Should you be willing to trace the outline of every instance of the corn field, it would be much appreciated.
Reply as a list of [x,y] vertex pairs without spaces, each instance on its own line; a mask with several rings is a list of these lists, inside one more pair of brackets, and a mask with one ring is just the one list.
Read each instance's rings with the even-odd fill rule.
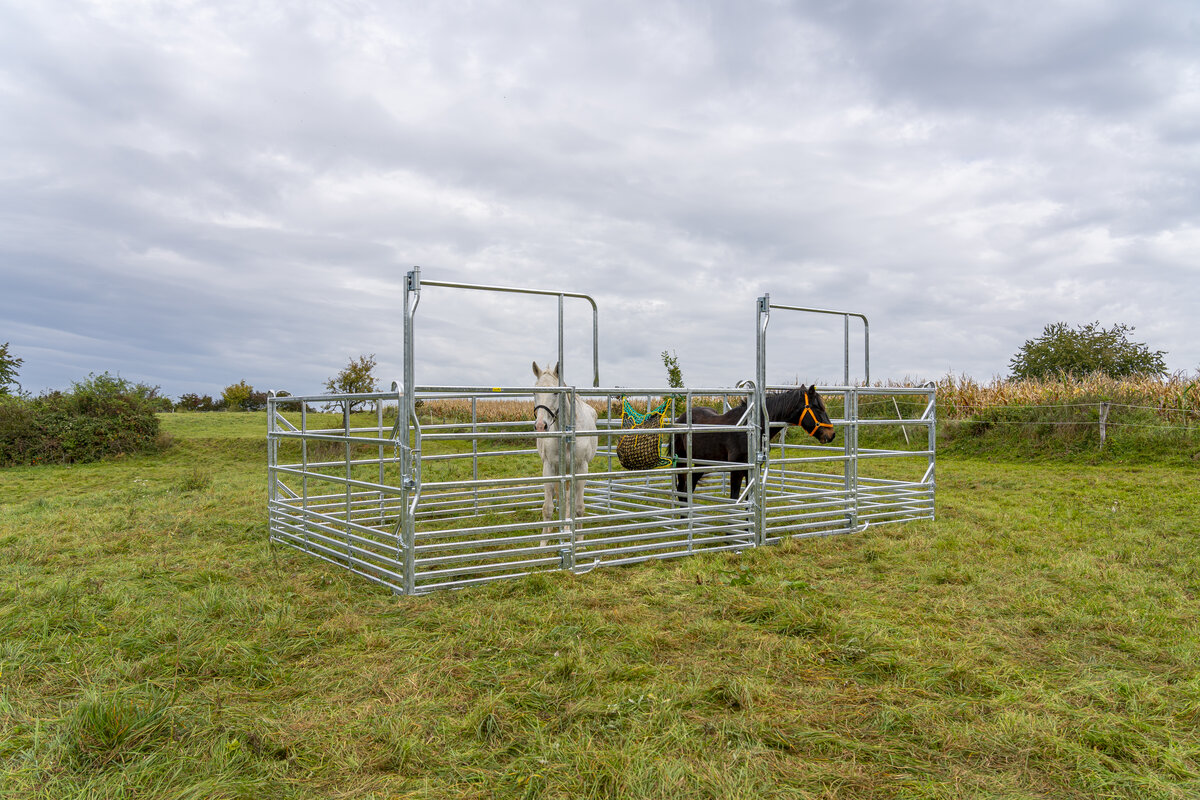
[[949,419],[967,419],[985,410],[1000,407],[1053,407],[1106,402],[1116,406],[1133,407],[1197,419],[1200,412],[1200,378],[1190,378],[1178,373],[1166,379],[1147,377],[1113,379],[1101,373],[1080,378],[1066,377],[1061,379],[1008,381],[997,378],[985,384],[966,376],[947,376],[937,383],[939,414]]

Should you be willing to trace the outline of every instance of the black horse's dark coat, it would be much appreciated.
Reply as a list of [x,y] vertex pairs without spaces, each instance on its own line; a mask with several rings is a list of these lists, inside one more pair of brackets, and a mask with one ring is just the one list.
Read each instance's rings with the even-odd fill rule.
[[[773,422],[800,426],[824,444],[831,442],[835,435],[823,402],[814,385],[781,392],[769,393],[765,399],[767,417]],[[691,456],[693,460],[749,463],[747,437],[744,432],[728,431],[705,432],[694,429],[691,434]],[[738,406],[723,414],[704,407],[693,408],[690,413],[690,420],[696,425],[736,425],[746,412],[746,402]],[[688,433],[675,433],[674,448],[680,466],[685,465],[688,457]],[[748,470],[734,470],[730,474],[731,499],[737,500]],[[686,472],[676,475],[676,490],[681,497],[686,491]],[[693,491],[704,473],[703,468],[691,473]],[[676,418],[676,424],[685,425],[689,423],[689,414],[685,413]]]

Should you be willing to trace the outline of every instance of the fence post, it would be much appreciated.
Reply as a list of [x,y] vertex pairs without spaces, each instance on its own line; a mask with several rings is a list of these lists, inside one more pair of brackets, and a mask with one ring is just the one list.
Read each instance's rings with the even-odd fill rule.
[[1106,440],[1106,424],[1110,406],[1110,402],[1101,402],[1099,405],[1099,421],[1100,447],[1103,448]]
[[[902,413],[898,406],[898,403],[894,394],[891,399],[893,400],[893,404],[898,415],[898,419],[903,420],[904,418]],[[901,425],[900,427],[906,441],[906,445],[911,446],[911,442],[905,426]]]

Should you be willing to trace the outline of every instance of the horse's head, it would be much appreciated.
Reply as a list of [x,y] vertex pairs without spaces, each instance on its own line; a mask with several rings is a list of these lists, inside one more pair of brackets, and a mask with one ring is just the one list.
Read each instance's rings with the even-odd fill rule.
[[[545,392],[534,392],[535,431],[544,432],[550,429],[556,424],[561,402],[561,395],[557,393]],[[553,369],[541,369],[535,361],[532,366],[536,381],[535,387],[555,387],[561,385],[559,374],[560,364],[556,364]]]
[[822,444],[829,444],[835,437],[835,430],[829,419],[823,400],[818,393],[815,384],[804,390],[804,407],[799,419],[800,426]]

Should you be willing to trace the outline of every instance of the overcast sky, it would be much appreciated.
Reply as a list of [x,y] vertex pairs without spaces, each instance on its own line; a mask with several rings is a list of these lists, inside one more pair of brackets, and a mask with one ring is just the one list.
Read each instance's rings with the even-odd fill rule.
[[[310,394],[359,354],[376,353],[382,383],[402,376],[403,278],[417,264],[425,279],[587,293],[599,304],[602,385],[663,386],[662,350],[675,352],[688,385],[725,387],[754,374],[755,299],[768,292],[773,303],[859,312],[870,319],[871,379],[932,380],[952,372],[987,380],[1007,373],[1010,357],[1051,322],[1135,325],[1133,339],[1163,351],[1170,371],[1200,369],[1200,4],[1194,0],[685,2],[396,2],[360,0],[68,2],[0,0],[0,341],[24,361],[18,380],[35,394],[105,371],[179,393],[218,394],[232,382]],[[557,300],[424,287],[417,313],[416,377],[419,384],[528,385],[531,361],[551,362],[557,353]],[[841,318],[775,311],[767,330],[771,382],[842,380]],[[586,302],[567,299],[567,381],[590,383],[591,311]],[[861,323],[852,325],[852,378],[862,377]]]

